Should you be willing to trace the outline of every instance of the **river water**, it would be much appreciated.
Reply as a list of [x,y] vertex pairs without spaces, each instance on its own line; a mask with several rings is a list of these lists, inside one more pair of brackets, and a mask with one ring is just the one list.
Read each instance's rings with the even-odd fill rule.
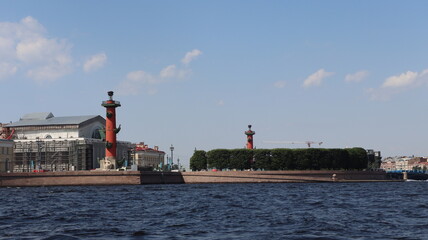
[[242,239],[424,239],[428,239],[428,182],[419,182],[337,183],[287,183],[265,184],[214,184],[121,186],[0,188],[0,239]]

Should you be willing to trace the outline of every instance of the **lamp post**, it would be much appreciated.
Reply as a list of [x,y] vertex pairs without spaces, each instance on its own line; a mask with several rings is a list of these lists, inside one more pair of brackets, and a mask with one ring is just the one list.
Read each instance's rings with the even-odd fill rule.
[[41,143],[42,143],[40,139],[39,138],[38,136],[36,139],[37,148],[37,152],[36,167],[37,168],[36,171],[39,172],[41,171]]
[[171,158],[170,165],[171,163],[171,168],[172,170],[173,162],[173,154],[174,148],[172,144],[171,145],[170,149],[171,151]]
[[181,159],[177,158],[178,166],[178,171],[180,171],[180,160]]

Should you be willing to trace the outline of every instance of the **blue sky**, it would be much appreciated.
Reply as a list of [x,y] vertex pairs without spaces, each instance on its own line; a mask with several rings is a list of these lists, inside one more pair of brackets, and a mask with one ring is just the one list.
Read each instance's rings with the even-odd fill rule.
[[257,148],[300,147],[305,145],[290,145],[271,144],[264,141],[322,141],[325,148],[360,147],[382,151],[383,156],[408,155],[428,156],[427,132],[428,48],[427,1],[0,1],[0,75],[2,110],[0,122],[16,121],[25,113],[49,111],[56,116],[91,115],[96,114],[104,116],[104,110],[100,105],[109,90],[115,91],[115,99],[121,101],[122,107],[118,109],[118,123],[123,124],[118,139],[134,142],[145,141],[149,146],[158,145],[166,152],[172,143],[175,147],[174,156],[187,166],[194,149],[240,148],[245,146],[245,130],[250,123],[256,132],[254,143]]

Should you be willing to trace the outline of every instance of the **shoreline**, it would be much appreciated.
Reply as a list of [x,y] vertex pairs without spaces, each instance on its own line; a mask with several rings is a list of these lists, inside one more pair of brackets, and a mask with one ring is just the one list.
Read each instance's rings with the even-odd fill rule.
[[341,170],[337,171],[329,170],[316,170],[298,171],[226,171],[210,172],[206,171],[198,172],[158,172],[136,171],[80,171],[58,172],[24,173],[0,173],[0,187],[29,187],[52,186],[81,186],[112,185],[134,185],[157,184],[208,184],[219,183],[223,184],[228,183],[292,183],[337,182],[403,182],[403,179],[389,179],[385,172],[359,171],[349,171]]

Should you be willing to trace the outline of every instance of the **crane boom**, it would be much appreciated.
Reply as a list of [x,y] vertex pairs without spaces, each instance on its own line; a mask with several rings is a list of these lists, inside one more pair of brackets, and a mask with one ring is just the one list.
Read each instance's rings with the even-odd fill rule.
[[263,141],[264,143],[273,144],[305,144],[309,146],[307,147],[311,147],[311,145],[316,144],[320,145],[324,142],[308,141]]

